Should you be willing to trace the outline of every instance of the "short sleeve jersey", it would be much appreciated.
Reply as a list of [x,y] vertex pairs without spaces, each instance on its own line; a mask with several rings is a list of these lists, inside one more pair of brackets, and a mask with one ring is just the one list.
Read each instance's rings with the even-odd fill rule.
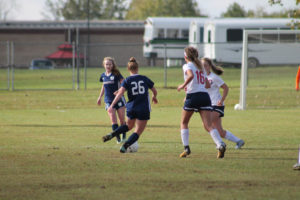
[[122,82],[121,86],[125,88],[127,90],[128,100],[127,104],[126,105],[127,110],[136,110],[136,111],[149,109],[149,113],[151,110],[148,89],[149,89],[153,88],[154,84],[148,77],[142,75],[136,74],[128,77]]
[[104,73],[102,73],[99,81],[102,82],[103,82],[105,93],[104,101],[107,103],[111,103],[114,99],[115,97],[114,92],[118,90],[120,87],[120,80],[124,79],[123,78],[123,76],[121,74],[117,76],[111,73],[111,74],[106,75],[105,71]]
[[187,71],[190,70],[191,70],[194,76],[194,77],[191,82],[190,81],[188,85],[187,84],[187,88],[186,93],[190,93],[203,92],[207,92],[206,88],[205,87],[205,82],[206,74],[202,71],[199,70],[192,62],[188,62],[188,63],[183,65],[184,80],[186,80],[188,76],[187,75]]
[[207,78],[211,85],[211,87],[207,89],[210,97],[211,99],[212,105],[217,105],[218,101],[221,100],[222,97],[220,93],[219,89],[224,83],[224,82],[221,77],[218,76],[212,72],[207,76]]

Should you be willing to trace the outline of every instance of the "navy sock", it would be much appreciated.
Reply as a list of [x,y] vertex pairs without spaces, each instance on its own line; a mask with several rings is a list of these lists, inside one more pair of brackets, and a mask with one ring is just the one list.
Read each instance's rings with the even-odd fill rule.
[[[114,131],[118,128],[118,124],[112,124],[112,130]],[[116,138],[119,143],[120,141],[120,136],[118,135],[116,135]]]
[[129,130],[127,125],[122,125],[120,126],[110,134],[112,134],[112,137],[119,136],[119,134],[127,132]]
[[128,139],[125,143],[124,146],[126,149],[139,139],[139,135],[137,133],[133,133]]

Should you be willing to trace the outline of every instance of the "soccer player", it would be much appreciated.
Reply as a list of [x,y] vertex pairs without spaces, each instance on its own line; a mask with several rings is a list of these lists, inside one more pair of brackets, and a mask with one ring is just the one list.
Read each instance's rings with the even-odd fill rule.
[[[208,58],[202,58],[201,61],[202,66],[204,67],[207,73],[207,78],[209,82],[211,87],[207,89],[210,97],[213,109],[212,116],[212,123],[214,127],[216,127],[221,137],[233,142],[236,143],[235,149],[240,149],[245,143],[243,140],[237,137],[233,134],[227,130],[223,130],[221,118],[224,117],[224,109],[225,107],[224,102],[228,94],[229,88],[219,75],[223,75],[223,69],[220,67],[215,66],[212,61]],[[223,92],[221,96],[220,92],[220,88],[222,88]]]
[[209,87],[209,83],[206,77],[206,73],[202,66],[198,57],[198,52],[196,48],[190,47],[186,47],[184,50],[184,57],[186,62],[183,66],[184,79],[184,83],[178,86],[177,90],[179,91],[186,88],[186,96],[182,112],[181,123],[181,137],[184,148],[184,151],[180,155],[180,157],[187,157],[191,152],[189,144],[189,130],[188,126],[190,119],[195,112],[199,112],[205,129],[209,132],[212,138],[217,146],[218,152],[217,158],[223,158],[226,150],[226,144],[222,140],[219,133],[218,133],[217,129],[213,128],[211,118],[211,101],[206,88]]
[[[109,57],[105,57],[103,60],[103,67],[105,68],[105,72],[101,74],[100,81],[100,82],[104,82],[103,83],[99,96],[97,100],[97,103],[100,107],[103,95],[105,95],[104,99],[105,105],[105,109],[106,109],[111,121],[112,125],[112,130],[114,130],[118,128],[118,122],[116,112],[117,112],[120,123],[120,125],[124,125],[125,123],[125,98],[121,97],[119,101],[115,104],[111,110],[108,110],[115,97],[114,93],[117,92],[120,87],[120,85],[124,79],[117,67],[115,62],[113,58]],[[117,141],[118,144],[126,140],[126,134],[125,131],[122,135],[122,140],[119,135],[116,137]]]
[[137,74],[139,68],[135,58],[131,57],[129,61],[127,66],[130,76],[125,79],[122,83],[120,88],[115,98],[108,109],[108,111],[112,110],[114,105],[116,104],[123,95],[126,90],[128,95],[128,101],[126,105],[127,111],[127,125],[123,125],[111,133],[102,137],[103,143],[122,133],[131,130],[135,126],[135,130],[125,143],[121,146],[120,151],[121,153],[125,153],[128,147],[137,141],[144,130],[150,117],[150,109],[151,111],[148,89],[152,91],[153,95],[152,98],[152,102],[156,104],[158,102],[156,97],[157,95],[157,91],[154,86],[154,84],[148,77]]

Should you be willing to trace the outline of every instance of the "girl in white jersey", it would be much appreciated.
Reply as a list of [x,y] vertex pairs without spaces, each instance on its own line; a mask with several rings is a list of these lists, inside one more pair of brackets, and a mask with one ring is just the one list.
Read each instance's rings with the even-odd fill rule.
[[[227,96],[229,89],[225,82],[223,81],[221,77],[217,76],[223,74],[223,69],[219,67],[216,67],[209,58],[201,58],[201,63],[207,73],[207,78],[209,82],[211,87],[207,89],[210,97],[213,109],[212,116],[212,122],[214,127],[216,127],[222,138],[224,138],[228,140],[236,143],[236,149],[240,149],[245,143],[244,141],[237,137],[227,130],[223,130],[221,118],[222,117],[224,116],[224,102]],[[223,93],[221,96],[219,89],[221,88],[223,89]]]
[[178,86],[177,90],[186,89],[186,97],[184,105],[182,112],[181,125],[181,137],[184,148],[184,151],[180,155],[180,157],[187,157],[191,152],[189,144],[189,130],[188,125],[191,118],[194,112],[199,112],[203,122],[205,128],[210,134],[216,145],[218,149],[218,153],[217,158],[223,158],[226,150],[226,145],[222,140],[217,130],[218,129],[213,128],[211,120],[211,110],[212,110],[210,98],[207,92],[207,87],[209,87],[209,83],[206,77],[205,71],[202,67],[200,62],[198,58],[198,50],[192,47],[187,47],[184,51],[184,55],[186,63],[183,67],[184,77],[184,83]]

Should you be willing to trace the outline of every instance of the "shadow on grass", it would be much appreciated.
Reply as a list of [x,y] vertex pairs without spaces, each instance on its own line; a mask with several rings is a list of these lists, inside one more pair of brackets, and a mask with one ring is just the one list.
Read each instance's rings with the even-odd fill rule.
[[[76,124],[77,125],[71,124],[54,125],[38,124],[13,124],[9,125],[1,125],[1,126],[18,127],[37,127],[44,128],[42,127],[49,128],[54,128],[71,127],[104,127],[108,128],[112,127],[110,125],[96,124],[84,124],[80,125]],[[154,128],[177,128],[177,127],[169,125],[147,125],[147,127]]]

